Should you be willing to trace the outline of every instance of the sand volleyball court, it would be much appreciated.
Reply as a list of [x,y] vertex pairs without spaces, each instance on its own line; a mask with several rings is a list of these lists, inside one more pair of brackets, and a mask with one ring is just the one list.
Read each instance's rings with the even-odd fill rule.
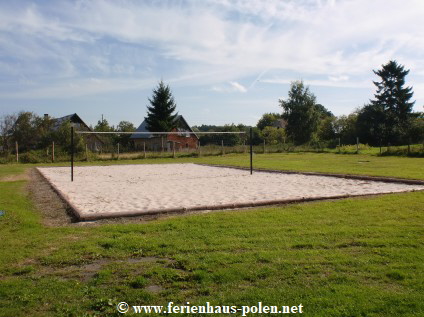
[[54,167],[38,168],[38,170],[57,192],[71,207],[80,220],[85,220],[170,212],[239,208],[253,206],[268,205],[307,200],[322,199],[419,190],[424,190],[424,185],[420,185],[340,178],[335,177],[263,172],[255,171],[251,176],[249,171],[230,168],[190,164],[172,164],[95,166],[75,167],[73,183],[71,180],[69,167]]

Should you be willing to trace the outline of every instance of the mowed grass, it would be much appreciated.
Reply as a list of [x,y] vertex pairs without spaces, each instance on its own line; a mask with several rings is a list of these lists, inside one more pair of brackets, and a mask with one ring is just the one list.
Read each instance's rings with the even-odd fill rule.
[[[424,316],[424,192],[404,193],[353,199],[319,202],[257,209],[171,217],[138,224],[74,225],[59,227],[46,227],[25,190],[25,181],[2,181],[0,185],[0,209],[6,212],[0,219],[1,250],[0,257],[0,316],[118,316],[115,305],[123,300],[132,305],[165,305],[170,301],[180,304],[204,305],[207,301],[214,305],[256,305],[259,301],[266,305],[303,305],[304,316]],[[419,166],[424,159],[392,158],[392,173],[382,167],[375,173],[369,173],[369,166],[360,163],[353,169],[355,155],[306,154],[302,157],[309,162],[302,162],[301,155],[271,155],[255,155],[255,163],[264,168],[328,172],[343,171],[342,166],[333,166],[338,158],[337,164],[346,164],[344,173],[402,177],[424,179],[423,171]],[[245,158],[236,155],[211,158],[199,158],[206,163],[212,158],[216,163],[243,165]],[[0,166],[0,175],[8,176],[24,172],[22,165]],[[383,158],[367,156],[377,166],[388,164]],[[171,159],[145,162],[177,162]],[[199,161],[195,159],[184,159],[178,162]]]
[[[374,154],[347,154],[325,153],[274,153],[270,154],[254,154],[253,159],[253,167],[277,170],[330,173],[360,175],[365,175],[389,177],[415,179],[424,179],[424,158],[399,157],[391,156],[378,156]],[[195,163],[216,164],[230,165],[246,167],[250,166],[249,154],[228,154],[223,156],[211,156],[171,158],[144,159],[132,160],[110,160],[86,162],[76,162],[74,166],[101,165],[128,164],[147,164],[180,163],[187,163],[191,162]],[[58,164],[39,164],[35,166],[69,166],[69,163],[60,163]],[[18,165],[14,164],[15,168],[22,170],[22,165]],[[0,164],[0,179],[3,172]]]
[[[362,154],[344,154],[322,153],[274,153],[272,154],[255,154],[253,158],[253,164],[254,168],[260,168],[293,171],[330,173],[379,176],[416,179],[424,179],[424,158],[394,157],[382,157],[374,155]],[[204,163],[217,164],[224,164],[241,166],[246,167],[250,166],[250,161],[248,156],[244,155],[227,155],[229,156],[206,157],[198,159]]]

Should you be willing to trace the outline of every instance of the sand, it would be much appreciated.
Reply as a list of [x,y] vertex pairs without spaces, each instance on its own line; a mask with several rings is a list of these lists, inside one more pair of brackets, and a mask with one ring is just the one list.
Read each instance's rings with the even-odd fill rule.
[[334,177],[262,172],[254,172],[252,176],[248,171],[229,168],[207,166],[188,163],[184,164],[125,165],[105,166],[74,167],[74,182],[70,181],[70,167],[59,167],[37,168],[41,173],[73,208],[81,220],[162,212],[184,210],[197,210],[238,207],[277,203],[287,201],[329,198],[420,190],[424,190],[424,185],[416,185],[347,179]]

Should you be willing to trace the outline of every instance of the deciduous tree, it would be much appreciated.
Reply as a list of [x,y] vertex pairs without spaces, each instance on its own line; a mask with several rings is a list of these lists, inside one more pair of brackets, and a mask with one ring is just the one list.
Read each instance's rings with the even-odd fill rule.
[[281,115],[277,113],[265,113],[259,120],[257,124],[257,127],[261,130],[268,126],[271,127],[276,120],[281,118]]
[[0,120],[0,132],[1,142],[0,142],[2,146],[4,151],[10,151],[10,150],[12,146],[12,138],[13,128],[15,124],[17,117],[14,113],[9,115],[4,115]]
[[[116,132],[134,132],[136,129],[134,125],[131,122],[127,121],[120,121],[116,128]],[[121,145],[127,148],[130,144],[130,140],[131,134],[120,134],[122,135],[118,135],[115,141],[115,143],[119,143]]]
[[311,140],[312,134],[316,131],[320,116],[316,106],[316,98],[314,94],[310,92],[309,88],[304,85],[303,81],[293,81],[291,85],[287,100],[279,100],[280,106],[284,109],[283,118],[287,121],[286,132],[289,138],[293,140],[295,144],[302,144]]

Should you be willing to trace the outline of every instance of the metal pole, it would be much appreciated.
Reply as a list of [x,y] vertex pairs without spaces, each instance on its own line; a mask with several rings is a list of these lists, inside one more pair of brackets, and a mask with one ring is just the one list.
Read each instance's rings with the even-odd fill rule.
[[73,182],[73,177],[74,161],[74,128],[75,127],[71,126],[71,182]]
[[52,162],[54,162],[55,158],[55,143],[53,140],[52,145]]
[[117,143],[117,159],[119,159],[120,151],[120,145],[121,144]]
[[253,172],[253,135],[252,128],[250,128],[250,173],[252,176]]
[[143,144],[143,149],[144,155],[144,159],[146,159],[146,145],[144,141]]
[[18,143],[16,140],[15,144],[16,156],[16,161],[18,164],[19,160],[19,150]]

